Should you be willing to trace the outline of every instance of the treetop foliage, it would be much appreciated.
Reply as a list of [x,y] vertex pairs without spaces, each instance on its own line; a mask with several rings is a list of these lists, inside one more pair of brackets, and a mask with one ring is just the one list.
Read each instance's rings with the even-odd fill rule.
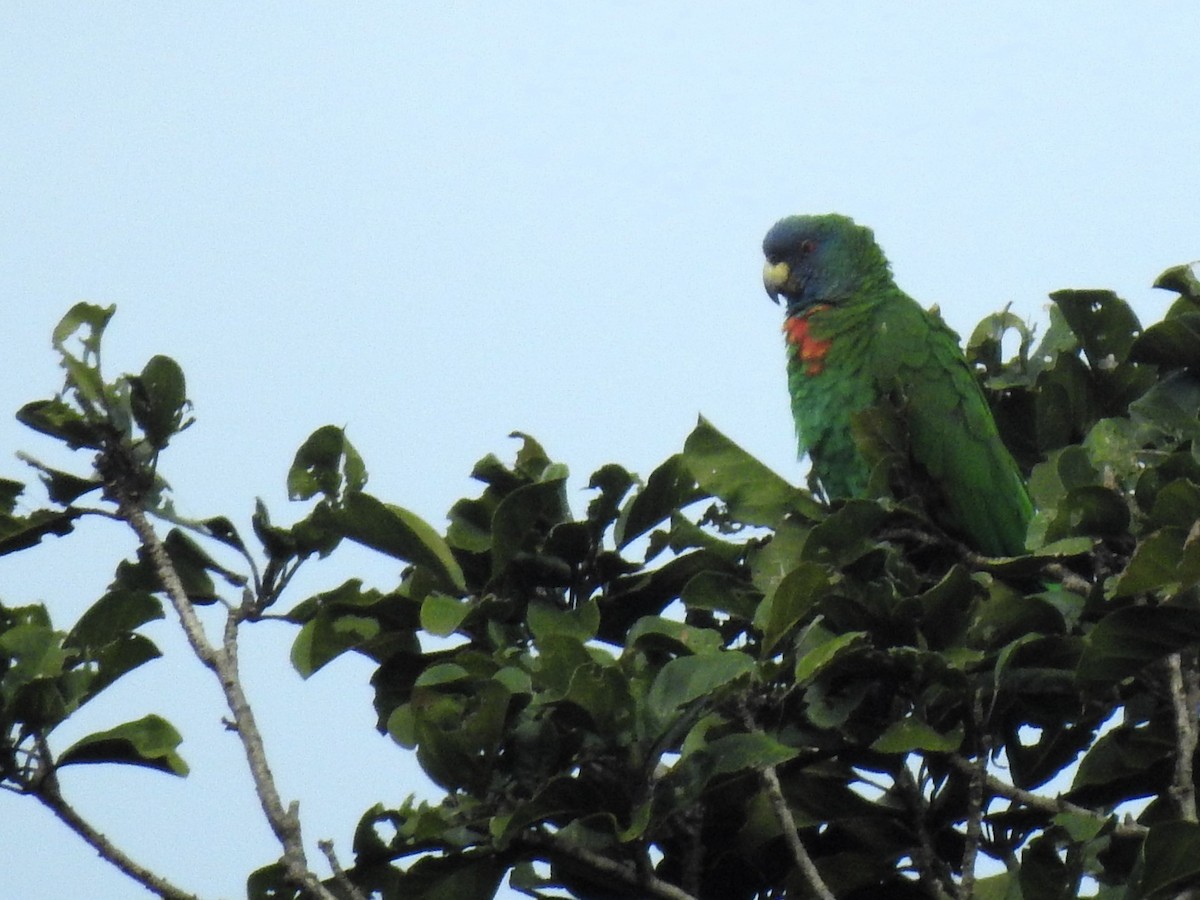
[[[298,822],[268,813],[284,852],[248,877],[249,897],[492,898],[503,880],[530,896],[716,898],[1068,898],[1090,884],[1104,897],[1163,898],[1200,883],[1200,839],[1194,779],[1200,686],[1200,284],[1190,267],[1173,268],[1156,284],[1179,295],[1163,321],[1146,328],[1111,291],[1057,291],[1042,337],[1006,310],[983,320],[966,343],[1005,439],[1025,472],[1038,510],[1023,557],[983,559],[938,529],[916,498],[887,496],[888,471],[905,452],[904,434],[880,411],[862,417],[859,443],[876,465],[878,497],[828,506],[767,468],[703,418],[681,448],[643,479],[613,463],[592,473],[585,509],[570,508],[566,470],[531,436],[518,433],[514,460],[485,456],[472,471],[479,492],[452,505],[444,531],[367,490],[367,466],[342,428],[319,427],[297,451],[286,485],[303,513],[285,526],[259,502],[246,535],[230,518],[184,519],[157,471],[160,455],[192,421],[183,372],[168,356],[153,356],[140,373],[104,380],[100,344],[114,309],[77,304],[53,333],[67,378],[61,393],[21,408],[21,422],[93,457],[80,473],[34,465],[50,502],[29,513],[17,506],[24,484],[0,480],[0,553],[25,552],[91,514],[124,519],[141,539],[137,558],[119,561],[109,590],[64,632],[42,605],[0,606],[0,784],[46,803],[75,828],[53,773],[65,764],[135,764],[185,776],[178,731],[157,715],[117,724],[52,754],[53,730],[111,683],[159,654],[139,629],[172,603],[202,664],[236,679],[235,640],[259,619],[283,617],[297,628],[290,663],[305,677],[351,652],[370,658],[378,728],[415,757],[445,797],[365,810],[345,863],[321,880],[308,869]],[[398,583],[370,586],[358,578],[306,599],[287,593],[296,569],[329,556],[347,539],[405,564]],[[226,692],[260,791],[253,724],[239,690]],[[190,896],[141,869],[120,850],[99,845],[106,857],[164,896]],[[209,642],[194,607],[225,606],[223,637]],[[213,558],[214,541],[241,555],[237,571]],[[976,874],[986,856],[1003,864],[999,874]],[[1015,332],[1018,352],[1005,359],[1001,342]],[[160,541],[146,514],[170,526]]]

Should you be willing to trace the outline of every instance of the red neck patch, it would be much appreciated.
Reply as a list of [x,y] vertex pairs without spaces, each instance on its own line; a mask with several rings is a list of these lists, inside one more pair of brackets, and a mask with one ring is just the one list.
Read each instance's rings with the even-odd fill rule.
[[795,360],[800,363],[805,374],[811,376],[819,374],[823,371],[825,358],[831,346],[831,341],[817,339],[810,332],[809,315],[827,307],[818,305],[798,315],[786,318],[783,325],[786,342],[794,348]]

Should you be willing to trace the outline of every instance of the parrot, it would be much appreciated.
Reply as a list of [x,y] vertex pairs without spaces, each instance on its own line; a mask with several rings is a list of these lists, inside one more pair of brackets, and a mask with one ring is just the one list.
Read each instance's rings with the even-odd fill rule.
[[840,214],[789,216],[778,221],[765,235],[763,281],[770,299],[785,306],[784,336],[787,347],[787,382],[800,452],[809,454],[812,478],[828,501],[868,497],[871,467],[855,439],[855,424],[866,411],[880,407],[900,425],[904,437],[905,483],[915,488],[934,523],[984,556],[1016,556],[1025,552],[1026,531],[1034,509],[1022,473],[1001,438],[982,389],[960,347],[958,335],[945,324],[936,308],[928,311],[895,284],[890,265],[871,230]]

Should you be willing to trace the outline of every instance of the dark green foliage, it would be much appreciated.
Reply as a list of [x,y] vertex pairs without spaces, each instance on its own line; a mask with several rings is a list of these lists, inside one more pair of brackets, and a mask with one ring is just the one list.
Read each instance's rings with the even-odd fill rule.
[[[183,424],[182,374],[160,360],[135,378],[106,384],[89,362],[68,366],[68,391],[21,412],[32,427],[100,453],[98,479],[41,470],[52,506],[18,516],[16,482],[0,482],[0,550],[21,550],[87,512],[70,505],[94,487],[111,499],[132,487],[175,524],[165,547],[193,603],[246,590],[245,621],[277,605],[296,567],[351,540],[407,564],[399,582],[371,587],[356,579],[290,606],[285,617],[299,626],[291,663],[306,676],[350,651],[372,659],[377,724],[445,790],[443,799],[365,811],[347,873],[363,892],[386,898],[489,898],[503,881],[531,896],[759,898],[811,895],[772,800],[782,800],[827,889],[841,898],[954,896],[976,856],[1000,861],[974,883],[974,897],[1034,899],[1077,896],[1088,878],[1108,897],[1165,897],[1200,880],[1200,827],[1186,801],[1195,746],[1177,710],[1194,710],[1200,618],[1200,472],[1198,360],[1188,336],[1200,312],[1196,281],[1178,270],[1165,283],[1182,295],[1164,322],[1143,331],[1129,307],[1109,292],[1059,292],[1041,340],[1007,312],[984,320],[967,346],[1003,435],[1026,470],[1038,510],[1025,556],[982,561],[929,525],[920,502],[856,499],[827,506],[772,472],[706,421],[645,481],[612,464],[595,472],[579,513],[563,466],[524,434],[511,464],[489,455],[474,468],[479,492],[452,505],[444,535],[406,510],[366,493],[367,467],[340,428],[319,428],[297,453],[287,485],[308,512],[292,526],[278,526],[260,503],[251,519],[262,571],[228,519],[182,520],[163,501],[156,456]],[[65,635],[40,607],[0,608],[0,767],[6,785],[36,791],[44,735],[104,686],[156,653],[136,629],[161,613],[155,569],[143,559],[122,562],[110,591]],[[173,728],[149,715],[81,740],[56,762],[129,762],[183,772]],[[76,308],[55,339],[89,327],[84,353],[96,356],[108,311]],[[300,897],[278,863],[250,875],[250,897]],[[246,555],[248,576],[221,567],[203,548],[209,538]],[[1017,355],[1004,360],[1000,341],[1012,329],[1021,337]],[[1128,822],[1116,806],[1141,797],[1151,801]],[[886,423],[864,423],[862,441],[886,439]],[[774,797],[762,771],[777,772],[783,796]],[[1072,785],[1053,780],[1077,763]]]

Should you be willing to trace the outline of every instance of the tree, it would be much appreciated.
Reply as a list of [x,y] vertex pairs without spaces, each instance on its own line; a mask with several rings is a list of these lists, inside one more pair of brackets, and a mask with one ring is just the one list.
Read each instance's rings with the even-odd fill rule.
[[[20,514],[21,482],[0,481],[0,553],[23,552],[89,515],[120,519],[138,535],[138,558],[119,561],[110,590],[64,632],[41,605],[0,606],[0,784],[43,803],[130,876],[165,897],[192,896],[141,867],[76,813],[57,785],[57,769],[82,762],[144,765],[182,776],[176,729],[153,715],[90,735],[55,757],[47,736],[107,686],[158,654],[139,628],[171,604],[197,658],[219,680],[281,858],[248,876],[249,897],[491,898],[504,877],[530,896],[705,898],[831,897],[1056,898],[1076,896],[1087,878],[1107,897],[1169,897],[1200,883],[1200,840],[1195,783],[1200,672],[1200,280],[1180,266],[1156,283],[1180,295],[1162,322],[1144,330],[1128,306],[1109,291],[1059,291],[1041,341],[1007,311],[984,319],[967,344],[1007,441],[1026,472],[1039,510],[1026,556],[984,559],[936,528],[915,496],[825,504],[773,473],[703,419],[678,452],[642,480],[614,463],[594,472],[582,515],[568,508],[565,467],[525,434],[512,464],[488,455],[472,471],[482,490],[453,504],[446,533],[366,491],[366,465],[341,428],[321,427],[298,449],[287,484],[306,512],[286,527],[257,505],[248,538],[226,517],[187,521],[177,513],[156,467],[171,439],[192,423],[182,370],[170,358],[155,355],[140,373],[106,380],[99,367],[101,338],[114,309],[77,304],[53,334],[67,377],[62,392],[21,409],[20,421],[94,457],[82,475],[33,462],[50,503]],[[297,627],[291,663],[306,676],[347,652],[370,658],[378,724],[446,791],[443,800],[365,810],[346,865],[325,845],[332,877],[318,877],[305,855],[300,822],[276,791],[237,667],[238,639],[263,618],[284,618]],[[357,579],[295,603],[286,590],[297,569],[329,556],[348,540],[407,563],[399,583],[370,588]],[[876,462],[881,486],[905,438],[884,414],[862,418],[860,445]],[[196,608],[219,603],[226,613],[219,640],[206,634]],[[215,542],[241,554],[241,572],[220,565],[205,548]],[[984,856],[1004,864],[1001,874],[976,875]],[[1014,358],[1001,358],[1006,333],[1021,339]],[[1147,797],[1135,818],[1117,808]]]

